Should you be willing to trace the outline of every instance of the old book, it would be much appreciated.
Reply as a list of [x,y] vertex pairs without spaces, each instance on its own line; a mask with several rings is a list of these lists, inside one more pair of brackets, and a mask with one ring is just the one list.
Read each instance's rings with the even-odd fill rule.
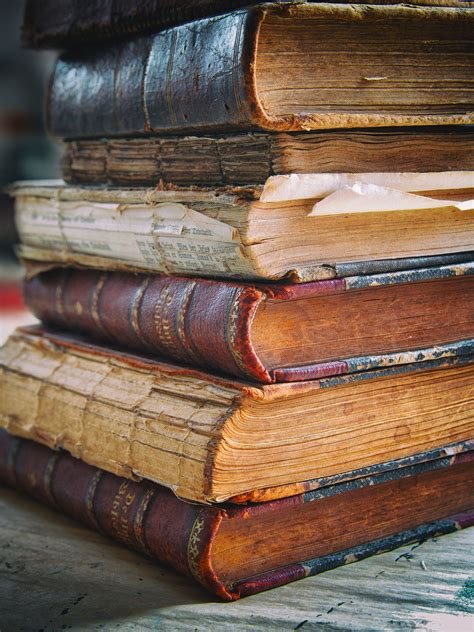
[[[125,0],[83,0],[79,2],[72,0],[62,0],[60,4],[55,0],[27,0],[22,29],[22,41],[24,45],[32,47],[68,48],[89,43],[102,43],[120,37],[128,37],[132,35],[150,33],[163,27],[199,17],[218,14],[256,3],[252,0],[228,0],[224,2],[216,0],[136,0],[132,2]],[[459,7],[469,7],[472,3],[466,0],[417,0],[410,3],[416,5]],[[363,4],[396,4],[398,0],[364,0]],[[351,4],[357,4],[357,0],[351,0]]]
[[433,126],[429,127],[382,128],[347,130],[324,130],[316,132],[272,133],[255,133],[213,136],[161,136],[134,138],[83,139],[65,142],[62,163],[62,176],[69,183],[102,184],[126,186],[155,185],[161,181],[182,185],[195,185],[210,186],[264,184],[268,177],[279,174],[304,173],[374,172],[403,171],[412,172],[474,170],[474,126]]
[[264,187],[209,189],[108,189],[85,187],[69,187],[56,183],[20,183],[11,190],[16,199],[16,222],[22,245],[19,252],[22,257],[37,261],[70,263],[98,269],[117,269],[203,276],[232,277],[242,279],[272,279],[289,278],[295,282],[318,280],[353,274],[439,265],[442,257],[435,262],[423,258],[457,254],[464,261],[471,260],[474,240],[474,178],[472,172],[445,172],[441,173],[304,174],[270,177]]
[[18,439],[0,430],[0,480],[138,551],[169,565],[200,583],[208,590],[226,600],[233,600],[271,588],[411,542],[436,536],[474,524],[474,455],[472,451],[337,484],[312,492],[273,502],[241,507],[234,506],[204,507],[177,499],[170,491],[152,483],[136,483],[99,470],[62,452],[56,452],[33,442]]
[[78,332],[141,352],[158,355],[179,362],[262,382],[297,381],[350,372],[353,366],[376,365],[380,355],[392,354],[405,363],[419,357],[421,349],[474,337],[474,263],[461,264],[403,272],[353,277],[296,285],[252,285],[200,279],[67,269],[55,269],[35,275],[25,281],[24,292],[26,303],[36,317],[49,325]]
[[154,133],[218,132],[240,130],[302,131],[327,128],[454,124],[473,124],[474,10],[467,8],[418,7],[399,5],[379,6],[318,3],[270,3],[214,17],[198,20],[168,29],[156,34],[99,48],[85,47],[60,57],[52,79],[47,111],[49,131],[60,137],[72,138],[132,135]]
[[260,385],[184,368],[102,346],[94,345],[77,337],[33,327],[21,329],[11,336],[0,352],[0,425],[15,435],[30,438],[51,447],[60,447],[91,464],[127,478],[142,477],[172,488],[179,497],[209,503],[244,496],[249,499],[286,497],[301,489],[321,486],[321,480],[472,439],[474,429],[472,340],[452,346],[438,346],[417,363],[392,366],[394,358],[379,358],[378,368],[355,367],[352,374],[274,385]]

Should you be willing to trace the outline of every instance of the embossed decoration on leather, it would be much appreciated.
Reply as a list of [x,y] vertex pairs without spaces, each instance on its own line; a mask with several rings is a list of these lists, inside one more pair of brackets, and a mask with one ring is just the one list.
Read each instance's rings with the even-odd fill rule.
[[156,494],[155,489],[148,489],[141,500],[134,517],[133,524],[133,529],[135,537],[143,552],[150,556],[153,556],[153,552],[149,548],[146,538],[146,531],[144,527],[144,524],[146,513],[150,505]]
[[131,303],[129,320],[136,336],[140,342],[142,344],[146,347],[148,344],[141,331],[139,321],[139,311],[143,297],[150,283],[151,277],[146,276],[136,291]]
[[205,582],[205,579],[202,575],[199,562],[201,553],[200,546],[202,539],[204,527],[204,518],[200,515],[198,515],[194,522],[189,536],[187,552],[187,558],[189,567],[194,577],[200,582]]
[[91,297],[90,312],[95,323],[99,330],[103,331],[106,336],[110,337],[108,332],[105,327],[101,319],[99,306],[100,296],[108,276],[107,273],[101,273],[95,286]]
[[202,364],[203,360],[192,343],[192,339],[188,334],[186,326],[186,322],[190,315],[190,306],[194,292],[197,286],[197,282],[193,280],[189,280],[184,289],[181,296],[181,302],[175,318],[175,327],[177,337],[189,357],[189,361],[198,365]]

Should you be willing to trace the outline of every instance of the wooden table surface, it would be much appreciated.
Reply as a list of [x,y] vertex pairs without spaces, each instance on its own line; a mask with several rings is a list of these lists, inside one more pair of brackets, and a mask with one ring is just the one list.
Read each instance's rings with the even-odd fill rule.
[[469,529],[390,552],[233,603],[220,603],[190,580],[123,548],[119,545],[18,493],[2,487],[0,493],[0,632],[23,631],[100,630],[145,631],[158,629],[199,631],[210,630],[300,630],[304,632],[319,630],[402,630],[411,629],[453,632],[474,630],[474,528]]

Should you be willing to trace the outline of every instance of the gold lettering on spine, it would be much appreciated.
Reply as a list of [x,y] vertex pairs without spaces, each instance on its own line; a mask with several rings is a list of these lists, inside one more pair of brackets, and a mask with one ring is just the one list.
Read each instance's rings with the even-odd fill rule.
[[203,578],[199,567],[200,551],[199,545],[201,541],[202,533],[204,526],[204,519],[202,516],[198,516],[194,522],[189,537],[187,551],[187,558],[189,567],[194,577],[202,582]]
[[129,485],[129,481],[123,481],[120,486],[117,493],[114,498],[112,505],[111,517],[113,530],[115,537],[132,548],[134,548],[134,544],[129,524],[129,509],[135,499],[135,493],[128,491]]
[[254,377],[252,373],[248,369],[240,351],[240,344],[241,340],[238,334],[238,329],[240,313],[240,300],[242,293],[246,290],[237,289],[232,299],[232,303],[227,322],[226,335],[226,339],[227,345],[238,368],[247,376]]
[[155,328],[160,346],[164,349],[167,354],[177,357],[182,357],[182,353],[176,344],[174,337],[174,328],[171,320],[173,316],[170,306],[175,296],[175,289],[167,284],[160,293],[155,305],[154,314],[154,320]]
[[150,282],[150,277],[145,277],[134,297],[133,302],[131,307],[130,318],[130,322],[135,334],[142,344],[147,345],[146,341],[143,337],[140,329],[138,315],[139,317],[139,309],[145,292]]

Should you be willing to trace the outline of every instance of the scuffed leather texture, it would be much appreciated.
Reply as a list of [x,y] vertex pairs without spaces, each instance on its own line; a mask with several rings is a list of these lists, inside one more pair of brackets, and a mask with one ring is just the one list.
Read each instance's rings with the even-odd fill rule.
[[129,135],[177,129],[181,130],[218,129],[246,127],[253,116],[256,100],[252,85],[248,85],[245,78],[250,76],[250,61],[254,54],[256,30],[262,14],[260,10],[236,12],[232,14],[201,20],[166,30],[154,36],[131,40],[103,49],[85,48],[79,52],[62,56],[57,62],[50,89],[48,115],[50,132],[60,137],[83,137],[101,135]]
[[[162,356],[185,364],[207,368],[266,383],[275,382],[275,376],[269,373],[255,353],[250,340],[250,332],[252,317],[260,302],[266,297],[283,300],[309,297],[344,290],[344,280],[335,280],[296,285],[280,285],[257,286],[208,280],[161,276],[151,276],[122,273],[102,273],[91,270],[56,269],[36,276],[25,281],[24,292],[27,305],[39,319],[48,324],[87,334],[95,339],[111,341],[132,349]],[[294,379],[310,379],[324,375],[332,368],[326,364],[322,373],[317,365],[300,370]],[[347,372],[347,363],[335,363],[334,373]],[[278,380],[285,381],[286,370],[278,372]],[[343,364],[346,370],[339,368]]]
[[[148,481],[136,482],[116,476],[94,467],[63,452],[57,452],[34,442],[20,439],[0,429],[0,480],[31,495],[36,499],[109,536],[130,548],[157,560],[199,581],[209,590],[225,599],[230,599],[229,593],[213,572],[209,562],[209,548],[224,511],[213,507],[203,507],[179,500],[171,491]],[[188,546],[195,522],[199,517],[202,521],[201,536],[195,543],[196,549],[193,557],[189,556]]]
[[[467,65],[474,12],[467,9],[418,8],[402,5],[392,7],[320,3],[266,3],[217,16],[195,20],[140,39],[131,39],[101,48],[83,47],[59,57],[51,82],[47,110],[47,127],[52,134],[65,139],[125,136],[160,133],[217,133],[236,131],[301,131],[336,128],[461,124],[471,124]],[[291,104],[291,96],[283,113],[265,105],[257,88],[257,49],[260,26],[268,15],[280,18],[334,20],[340,32],[342,19],[347,29],[362,19],[377,33],[381,22],[388,31],[397,28],[403,33],[403,24],[409,25],[415,39],[427,47],[432,27],[436,54],[456,55],[467,76],[457,83],[445,76],[446,91],[424,84],[426,105],[417,105],[418,78],[409,72],[406,77],[408,101],[398,108],[396,89],[393,102],[380,108],[355,109],[350,97],[344,107],[329,108],[323,97],[320,104],[317,97],[304,111]],[[403,50],[403,55],[410,55],[410,50]]]
[[[250,0],[60,0],[27,0],[22,29],[22,44],[34,48],[70,48],[86,43],[106,42],[114,39],[150,33],[161,28],[201,17],[217,14],[257,3]],[[459,0],[418,0],[411,3],[420,5],[466,7],[471,6],[471,2]],[[396,4],[398,0],[365,0],[365,4]],[[340,0],[350,2],[356,4],[355,0]],[[278,0],[282,2],[291,2],[291,0]]]
[[224,583],[214,572],[211,562],[211,549],[222,520],[245,521],[259,513],[273,512],[277,522],[280,512],[308,502],[315,502],[340,493],[357,493],[358,489],[377,486],[387,481],[422,476],[433,470],[444,471],[447,482],[453,466],[465,467],[465,476],[469,476],[474,456],[472,451],[447,459],[430,462],[379,476],[369,476],[365,479],[354,479],[344,484],[275,501],[240,507],[235,506],[205,507],[180,500],[167,489],[148,481],[134,482],[93,467],[63,452],[57,452],[34,442],[12,436],[0,429],[0,481],[28,494],[34,498],[137,551],[172,567],[202,584],[207,590],[228,601],[273,588],[410,542],[468,527],[474,523],[474,511],[470,510],[417,527],[413,529],[335,553],[289,565],[231,584],[229,580]]

